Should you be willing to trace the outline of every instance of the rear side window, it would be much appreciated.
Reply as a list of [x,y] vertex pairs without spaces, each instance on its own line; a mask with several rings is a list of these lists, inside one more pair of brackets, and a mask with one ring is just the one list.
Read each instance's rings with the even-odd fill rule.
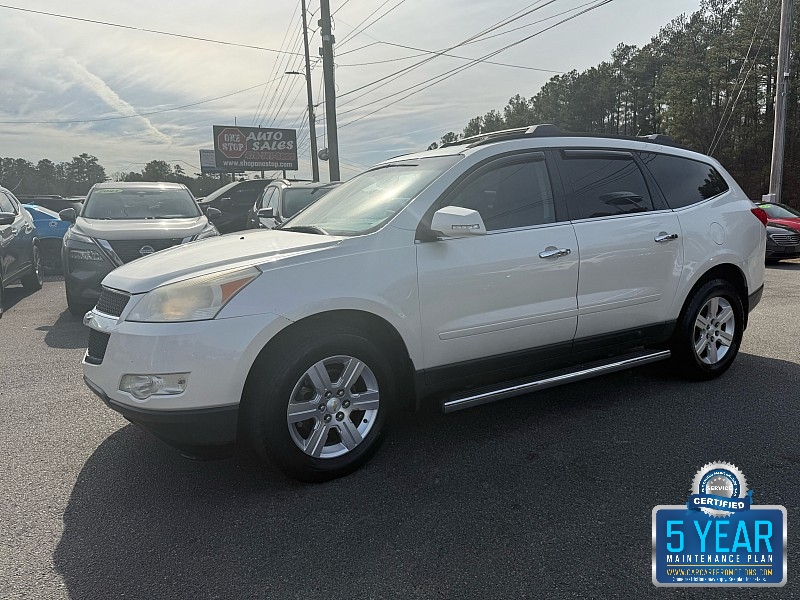
[[727,191],[729,187],[718,171],[712,166],[702,162],[681,157],[654,153],[640,153],[640,157],[655,179],[666,199],[668,206],[673,209],[685,207],[711,198]]
[[561,151],[562,160],[560,166],[563,175],[571,186],[572,192],[569,199],[570,216],[573,220],[645,212],[654,210],[654,205],[643,175],[630,153],[574,150]]
[[9,197],[4,193],[0,191],[0,211],[10,213],[16,213],[14,206]]

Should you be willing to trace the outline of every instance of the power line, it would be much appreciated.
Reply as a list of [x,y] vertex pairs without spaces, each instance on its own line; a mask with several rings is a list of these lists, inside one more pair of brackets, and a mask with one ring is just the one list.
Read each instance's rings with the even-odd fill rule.
[[[271,52],[279,54],[288,54],[275,49],[252,45],[236,43],[227,41],[175,33],[114,23],[90,19],[55,13],[22,8],[8,5],[0,4],[0,8],[5,8],[11,10],[77,21],[136,31],[144,32],[198,41],[223,45]],[[288,53],[298,55],[298,53]]]
[[416,90],[402,97],[379,108],[340,126],[340,128],[351,125],[365,118],[383,110],[405,99],[446,80],[480,63],[480,61],[494,56],[512,47],[516,46],[558,26],[564,23],[603,6],[615,0],[601,0],[592,6],[585,9],[579,13],[566,18],[544,29],[534,33],[508,45],[492,52],[468,64],[446,72],[432,78],[380,99],[344,112],[352,112],[372,105],[402,93],[419,87],[429,82],[434,81],[428,87]]
[[[516,20],[556,2],[558,0],[548,0],[542,5],[543,0],[537,0],[509,17],[502,19],[491,26],[444,50],[443,52],[437,53],[430,57],[371,82],[339,95],[339,99],[364,89],[374,86],[382,82],[386,82],[378,87],[382,87],[391,82],[397,79],[402,75],[414,70],[421,66],[450,51],[482,36],[505,26]],[[367,94],[362,94],[341,105],[343,106]],[[376,91],[377,87],[369,92]],[[480,57],[484,59],[487,57]]]
[[208,103],[243,93],[271,83],[271,80],[240,90],[216,97],[189,104],[151,111],[141,112],[137,112],[131,115],[122,115],[118,116],[89,119],[71,120],[52,120],[0,121],[0,124],[74,124],[99,122],[141,117],[173,111],[192,107]]
[[[392,62],[409,59],[432,54],[434,55],[470,61],[475,60],[474,58],[460,56],[440,51],[432,51],[396,43],[381,41],[377,41],[376,43],[412,50],[420,51],[420,54],[397,58],[363,63],[345,64],[336,63],[338,67],[364,66]],[[506,63],[490,61],[480,61],[486,64],[529,70],[559,74],[565,73],[563,71]]]
[[355,29],[348,34],[339,44],[339,48],[368,28],[373,25],[404,3],[407,0],[400,0],[398,3],[376,19],[359,30],[359,28],[382,8],[392,0],[386,0],[377,7],[377,8],[358,24]]
[[332,17],[336,15],[342,8],[347,5],[350,0],[345,0],[331,15]]

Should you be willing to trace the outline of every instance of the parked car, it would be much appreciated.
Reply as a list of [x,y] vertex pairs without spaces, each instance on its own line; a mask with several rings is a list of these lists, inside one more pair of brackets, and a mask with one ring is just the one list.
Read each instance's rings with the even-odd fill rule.
[[31,216],[33,220],[39,242],[42,270],[44,274],[56,274],[61,273],[61,249],[63,242],[63,237],[69,227],[69,223],[61,220],[57,213],[44,207],[25,203],[24,207]]
[[769,223],[783,225],[791,227],[800,231],[800,211],[797,210],[787,205],[779,203],[760,203],[757,205],[766,212],[769,219]]
[[249,212],[248,217],[247,227],[253,229],[263,228],[270,229],[275,228],[323,196],[341,182],[324,183],[302,182],[296,182],[284,180],[275,180],[266,187]]
[[53,211],[57,213],[66,208],[73,208],[76,212],[80,212],[82,203],[85,198],[80,196],[67,197],[63,197],[59,195],[20,195],[16,197],[23,203],[39,206]]
[[83,366],[86,384],[109,406],[172,445],[195,455],[242,440],[295,478],[318,481],[344,475],[365,462],[373,452],[394,410],[433,401],[446,413],[572,381],[666,359],[689,379],[709,379],[723,375],[736,357],[748,317],[763,293],[766,213],[754,205],[716,159],[678,147],[664,135],[635,138],[560,133],[554,126],[535,126],[468,138],[430,151],[390,159],[342,184],[275,230],[256,230],[206,241],[203,253],[181,247],[122,266],[105,278],[100,303],[84,319],[91,332]]
[[119,266],[152,253],[196,240],[217,236],[219,231],[209,221],[220,214],[213,208],[204,215],[191,193],[184,185],[172,183],[128,183],[111,182],[97,184],[91,188],[79,214],[72,208],[63,209],[58,216],[71,224],[65,235],[62,250],[62,261],[68,309],[74,316],[82,315],[95,305],[101,294],[101,282],[106,275]]
[[211,207],[219,210],[222,214],[214,220],[217,228],[222,234],[247,229],[248,214],[253,205],[272,179],[254,179],[256,180],[236,181],[228,184],[204,197],[199,204],[204,211]]
[[767,263],[776,263],[783,259],[790,259],[800,257],[800,231],[789,226],[773,222],[769,222],[767,226],[767,230],[766,253],[765,257]]
[[43,284],[39,243],[33,220],[28,212],[11,192],[0,186],[0,318],[5,305],[5,288],[19,281],[27,290],[39,290]]

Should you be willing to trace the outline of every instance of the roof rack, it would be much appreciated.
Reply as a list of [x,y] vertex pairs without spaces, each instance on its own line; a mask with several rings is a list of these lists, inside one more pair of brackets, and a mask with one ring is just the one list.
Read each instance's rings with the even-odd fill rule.
[[441,148],[460,145],[466,145],[471,148],[477,146],[496,142],[516,139],[554,137],[585,137],[605,139],[613,139],[633,141],[648,141],[652,143],[679,148],[690,149],[678,143],[668,136],[663,134],[651,134],[643,136],[631,136],[597,133],[588,133],[566,132],[553,124],[539,124],[533,126],[509,129],[485,133],[442,144]]

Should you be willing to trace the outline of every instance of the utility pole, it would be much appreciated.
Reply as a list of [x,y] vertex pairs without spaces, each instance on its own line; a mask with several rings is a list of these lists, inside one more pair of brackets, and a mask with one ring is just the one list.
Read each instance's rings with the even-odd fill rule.
[[771,164],[769,193],[763,197],[763,201],[774,202],[781,202],[784,155],[785,129],[788,83],[790,72],[790,49],[792,22],[793,0],[782,0],[779,48],[776,87],[774,127],[772,159]]
[[320,17],[319,24],[322,34],[322,44],[321,53],[323,60],[323,68],[325,92],[327,131],[330,181],[340,181],[338,144],[338,136],[336,120],[336,107],[333,54],[333,46],[335,39],[331,32],[331,25],[330,4],[329,0],[320,0]]
[[307,19],[306,0],[302,0],[302,17],[305,55],[305,72],[307,92],[310,144],[312,172],[312,180],[317,183],[320,179],[319,172],[318,155],[315,122],[315,116],[312,91],[308,34]]

